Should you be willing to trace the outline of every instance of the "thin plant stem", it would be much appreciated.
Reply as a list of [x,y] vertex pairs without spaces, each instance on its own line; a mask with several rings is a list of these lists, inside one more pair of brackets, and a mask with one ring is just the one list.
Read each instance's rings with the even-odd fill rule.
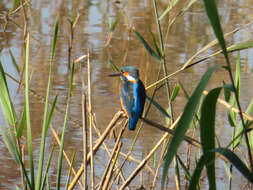
[[[86,189],[87,187],[87,154],[88,150],[87,141],[87,118],[86,101],[86,97],[84,93],[82,95],[82,114],[83,130],[83,163],[84,167],[83,182],[83,188]],[[84,91],[84,81],[82,81],[82,88]]]
[[[60,146],[60,140],[55,129],[53,128],[52,124],[50,124],[50,128],[56,141],[59,146]],[[63,149],[63,154],[69,166],[71,165],[71,162],[65,151]],[[72,168],[72,172],[75,177],[77,173],[76,172],[74,168]],[[80,187],[82,187],[82,184],[79,182]]]
[[87,62],[88,80],[88,106],[89,124],[89,137],[90,143],[89,141],[91,157],[90,160],[91,178],[91,189],[94,190],[95,186],[95,181],[94,166],[93,149],[93,144],[92,127],[92,116],[91,99],[91,84],[90,79],[91,81],[91,74],[90,76],[91,71],[90,67],[89,52],[87,54]]
[[109,169],[114,156],[119,144],[122,136],[124,132],[127,125],[127,122],[125,122],[125,124],[123,128],[121,128],[121,130],[118,136],[115,144],[111,154],[110,158],[108,162],[107,167],[104,172],[102,179],[100,180],[101,182],[100,187],[97,189],[101,190],[103,188],[104,190],[104,182],[106,178],[106,177],[108,174]]
[[[164,76],[164,77],[168,75],[167,72],[166,62],[165,55],[164,45],[162,33],[161,28],[160,22],[159,18],[158,13],[156,2],[156,0],[153,0],[154,7],[156,19],[158,31],[159,34],[160,46],[162,54],[162,62],[161,62],[163,66]],[[175,122],[174,121],[173,110],[171,102],[169,101],[169,107],[171,116],[171,123]],[[168,100],[171,100],[170,99],[170,88],[168,79],[166,79],[165,82],[167,90],[168,96]]]

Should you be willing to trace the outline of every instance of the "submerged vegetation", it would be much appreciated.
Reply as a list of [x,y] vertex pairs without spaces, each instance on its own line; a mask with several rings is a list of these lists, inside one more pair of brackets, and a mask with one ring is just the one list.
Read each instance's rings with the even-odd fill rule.
[[[64,117],[60,134],[56,132],[52,123],[58,102],[58,95],[50,102],[53,75],[52,70],[57,49],[59,24],[60,16],[56,18],[52,40],[48,74],[46,92],[42,99],[44,104],[44,114],[41,128],[40,149],[38,159],[35,163],[33,145],[33,130],[30,106],[30,97],[36,93],[30,86],[32,77],[29,59],[30,55],[30,44],[31,32],[25,27],[28,21],[25,13],[27,6],[33,2],[14,0],[12,9],[5,15],[6,21],[4,31],[12,14],[23,10],[24,21],[25,63],[22,70],[11,51],[12,62],[24,81],[18,81],[5,71],[0,61],[0,101],[6,126],[0,126],[2,138],[10,154],[20,169],[20,177],[23,184],[17,183],[17,189],[66,189],[71,190],[79,185],[81,189],[125,189],[135,185],[134,179],[145,170],[151,173],[151,180],[148,187],[140,181],[138,189],[166,189],[168,180],[173,180],[177,189],[201,189],[202,177],[207,177],[209,189],[217,189],[217,180],[216,161],[222,161],[227,172],[225,177],[228,181],[228,189],[232,189],[235,167],[249,184],[248,189],[252,189],[253,177],[253,159],[252,126],[253,98],[248,105],[246,111],[243,111],[240,100],[241,91],[241,70],[240,51],[253,47],[253,41],[243,42],[227,47],[225,39],[228,35],[233,34],[236,30],[224,35],[220,22],[215,0],[203,0],[204,7],[214,33],[217,39],[209,43],[197,52],[179,69],[172,73],[168,72],[167,68],[166,49],[165,44],[171,28],[175,21],[192,7],[197,0],[189,0],[178,15],[168,21],[166,27],[160,23],[178,2],[178,0],[170,1],[166,10],[159,14],[157,1],[153,0],[153,6],[157,29],[156,33],[150,32],[153,43],[152,46],[138,29],[128,26],[135,36],[160,68],[156,82],[145,87],[148,94],[144,114],[139,128],[135,130],[135,138],[128,150],[122,148],[124,144],[124,134],[127,122],[121,111],[116,113],[103,131],[98,130],[95,115],[92,109],[91,70],[90,50],[76,60],[71,57],[74,49],[74,31],[79,19],[79,14],[69,19],[70,31],[68,47],[68,57],[69,79],[68,94],[65,100],[66,105],[64,113]],[[75,152],[70,159],[64,150],[65,134],[68,127],[74,76],[78,66],[87,68],[87,78],[82,80],[82,102],[81,106],[82,114],[82,130],[83,134],[82,163],[75,164]],[[222,53],[226,64],[213,66],[208,68],[189,96],[182,83],[178,83],[172,88],[169,79],[173,76],[183,74],[185,70],[194,67],[212,57]],[[136,160],[132,154],[141,131],[143,125],[151,126],[155,130],[160,130],[164,133],[142,160]],[[217,131],[216,120],[217,116],[216,111],[216,104],[221,104],[227,111],[228,122],[231,127],[231,137],[226,145],[221,145],[224,137],[220,136]],[[24,103],[22,114],[17,113],[11,99],[6,77],[20,85],[20,89],[24,89]],[[114,19],[109,21],[109,33],[105,44],[105,48],[109,47],[118,23],[124,13],[124,5]],[[220,85],[208,90],[205,90],[213,75],[218,70],[225,70],[228,80],[224,75],[224,80],[220,81]],[[177,118],[174,109],[174,100],[179,96],[179,91],[183,92],[184,96],[187,101],[181,114]],[[105,151],[109,159],[103,159],[105,167],[103,171],[96,172],[96,153],[101,150]],[[166,126],[151,120],[147,116],[152,106],[162,114],[160,121],[166,120]],[[221,50],[196,61],[195,58],[201,53],[218,44]],[[156,96],[160,88],[165,88],[166,108],[157,101]],[[47,139],[48,135],[53,135],[58,145],[52,145],[49,157],[46,153]],[[186,153],[187,161],[177,151],[185,140],[187,149]],[[133,171],[125,173],[123,169],[127,162],[135,163],[136,167]],[[228,53],[238,52],[234,73],[233,66]],[[56,176],[50,176],[50,168],[57,168]],[[53,155],[57,155],[57,166],[51,164]],[[118,70],[119,65],[110,62],[111,69]],[[248,156],[244,158],[241,152],[246,150]],[[68,168],[68,174],[64,174],[67,166],[65,160],[67,160]],[[173,175],[169,174],[174,166]],[[224,91],[224,100],[220,94]],[[200,135],[195,135],[196,131],[200,131]],[[191,136],[186,132],[193,131]],[[194,154],[194,160],[190,157]]]

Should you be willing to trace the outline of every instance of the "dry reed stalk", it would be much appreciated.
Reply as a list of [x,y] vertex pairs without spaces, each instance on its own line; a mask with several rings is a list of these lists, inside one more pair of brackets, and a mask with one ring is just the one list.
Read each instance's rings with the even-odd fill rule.
[[[116,166],[118,155],[119,157],[119,153],[121,149],[123,143],[121,141],[116,151],[116,153],[113,164],[112,165],[110,172],[109,170],[110,178],[108,179],[111,179],[111,175],[113,170],[114,170],[115,165]],[[106,183],[106,188],[108,189],[112,189],[112,186],[115,181],[112,180],[110,184],[108,183],[111,181],[107,180]]]
[[[87,118],[86,101],[86,97],[83,91],[82,94],[82,120],[83,128],[82,126],[83,132],[83,163],[84,167],[83,182],[83,188],[86,189],[87,185],[87,154],[88,150],[87,141]],[[82,79],[82,88],[84,91],[84,82]]]
[[[101,136],[97,141],[93,148],[93,154],[95,154],[101,145],[104,141],[107,136],[114,127],[117,122],[122,115],[122,112],[120,111],[118,111],[114,116],[112,120],[111,120],[109,124]],[[75,186],[77,182],[82,174],[84,170],[84,168],[83,163],[80,167],[80,168],[72,181],[68,188],[68,190],[72,190]],[[87,164],[90,160],[91,156],[91,152],[89,152],[89,154],[87,156]]]
[[[120,187],[120,190],[121,190],[125,189],[136,176],[141,170],[145,165],[150,158],[153,154],[159,147],[163,142],[169,135],[169,133],[165,133],[167,134],[164,134],[162,138],[159,141],[149,153],[136,168],[132,173],[127,179],[125,183]],[[178,122],[180,118],[180,116],[179,116],[171,126],[173,126],[177,125]]]
[[[130,152],[129,152],[126,154],[122,152],[119,153],[119,154],[124,157],[128,160],[135,162],[139,164],[139,163],[142,161],[138,160],[130,155]],[[148,171],[154,175],[154,171],[152,169],[149,165],[147,165],[145,166]]]
[[104,185],[104,180],[105,182],[106,177],[108,174],[109,169],[111,165],[112,160],[118,147],[120,141],[124,131],[127,125],[127,121],[124,126],[120,131],[119,135],[118,136],[115,144],[109,159],[108,163],[103,175],[101,180],[100,181],[101,184],[100,185],[98,189],[101,190]]
[[88,75],[87,79],[88,87],[88,106],[89,124],[89,137],[90,143],[89,141],[90,148],[90,152],[89,152],[91,156],[90,155],[90,160],[91,178],[91,189],[94,190],[95,188],[95,183],[94,164],[93,144],[92,127],[92,116],[91,99],[91,81],[90,83],[91,77],[91,73],[90,75],[91,70],[90,68],[89,51],[87,54],[87,69]]
[[[93,127],[95,130],[95,131],[100,139],[101,136],[101,133],[99,131],[96,127],[95,121],[93,120],[94,121],[93,126]],[[103,143],[104,149],[110,158],[110,152],[105,143],[104,141]],[[120,177],[124,182],[125,180],[120,170],[119,173]],[[92,117],[95,118],[95,116]],[[117,163],[116,166],[117,168]],[[103,150],[103,147],[102,148]]]

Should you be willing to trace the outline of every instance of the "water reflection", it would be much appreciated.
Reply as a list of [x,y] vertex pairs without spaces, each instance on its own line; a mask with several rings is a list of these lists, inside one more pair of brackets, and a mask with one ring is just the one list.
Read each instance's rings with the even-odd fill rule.
[[[53,69],[51,100],[58,94],[58,105],[64,113],[69,78],[68,59],[68,46],[70,35],[70,26],[67,19],[80,13],[80,17],[75,28],[72,55],[72,60],[90,51],[91,55],[91,62],[92,104],[99,130],[103,130],[114,114],[120,107],[118,93],[117,81],[106,77],[112,70],[109,63],[112,62],[119,67],[127,65],[134,65],[139,68],[141,78],[147,86],[158,79],[159,64],[150,56],[137,38],[129,29],[133,26],[152,45],[152,38],[149,31],[154,32],[158,41],[157,29],[152,1],[129,1],[118,4],[108,1],[101,2],[97,1],[84,2],[63,0],[56,2],[46,1],[32,1],[31,7],[26,9],[28,22],[27,29],[31,33],[30,56],[30,69],[33,74],[30,87],[39,95],[45,96],[53,31],[56,16],[60,16],[60,24],[57,42],[56,53]],[[194,54],[209,42],[213,40],[214,36],[203,8],[202,1],[196,3],[182,16],[177,19],[166,35],[168,23],[180,12],[187,2],[179,3],[161,22],[165,42],[167,66],[169,74],[176,71]],[[8,53],[10,48],[22,69],[24,61],[24,41],[23,30],[24,22],[23,13],[19,12],[11,16],[4,33],[2,26],[0,34],[1,61],[6,71],[20,80],[20,77],[11,63],[11,58]],[[82,131],[78,126],[81,120],[81,78],[87,78],[85,63],[83,69],[76,67],[74,88],[71,104],[71,118],[77,122],[69,122],[66,134],[66,150],[70,155],[72,150],[76,150],[81,159]],[[227,32],[232,31],[235,27],[239,27],[252,20],[253,4],[251,0],[243,0],[234,2],[227,2],[219,1],[219,7],[223,29]],[[190,93],[207,68],[215,64],[220,65],[224,64],[222,56],[217,56],[202,63],[170,79],[170,86],[181,80],[186,89]],[[253,80],[252,73],[252,49],[241,52],[242,68],[242,101],[244,108],[253,96],[251,88]],[[133,155],[138,159],[143,159],[160,137],[161,133],[145,125],[137,142]],[[10,185],[14,187],[17,183],[14,176],[18,176],[18,169],[13,171],[16,167],[14,163],[6,165],[6,159],[10,160],[9,155],[2,141],[0,141],[0,162],[3,168],[0,172],[0,189]],[[38,146],[40,141],[43,106],[41,98],[31,95],[31,105],[34,146],[35,152],[39,152]],[[22,90],[17,94],[18,87],[16,83],[8,79],[12,96],[17,110],[20,116],[23,107],[24,99]],[[252,39],[252,25],[249,26],[228,38],[228,43],[231,44]],[[109,46],[105,48],[106,38],[109,32],[108,25],[108,18],[115,19],[119,11],[122,15],[113,34]],[[177,116],[182,111],[185,101],[181,93],[174,103],[174,111]],[[161,88],[155,98],[167,110],[166,88]],[[220,86],[222,80],[228,80],[220,70],[212,79],[210,87]],[[63,124],[62,113],[56,112],[53,122],[54,128],[61,130]],[[124,150],[127,151],[132,143],[135,133],[127,132],[124,139]],[[165,120],[161,120],[162,114],[152,107],[149,118],[164,124]],[[0,6],[1,13],[5,14],[11,6],[10,2],[3,1]],[[149,173],[143,175],[145,186],[149,187],[151,178]],[[214,46],[198,57],[202,57],[216,51],[219,46]],[[159,13],[167,8],[167,2],[161,1],[159,5]],[[222,109],[218,112],[223,113],[217,122],[224,126],[223,120],[226,116]],[[47,149],[49,154],[50,146],[55,140],[50,135]],[[125,168],[128,175],[136,165],[129,164],[129,170]],[[234,53],[230,56],[233,63],[234,63],[238,53]],[[225,128],[224,130],[220,130],[220,134],[228,134],[229,129]],[[226,186],[227,181],[218,178],[220,184]],[[97,159],[104,156],[105,152],[101,150]],[[0,24],[4,25],[3,15],[1,15]],[[138,186],[140,179],[136,179],[134,185]],[[146,92],[151,95],[154,89],[150,89]],[[96,167],[98,174],[103,171]],[[77,160],[77,167],[81,160]],[[186,153],[180,149],[181,154]],[[55,171],[50,172],[55,176]],[[173,182],[170,187],[174,187]],[[222,164],[218,166],[222,168]]]

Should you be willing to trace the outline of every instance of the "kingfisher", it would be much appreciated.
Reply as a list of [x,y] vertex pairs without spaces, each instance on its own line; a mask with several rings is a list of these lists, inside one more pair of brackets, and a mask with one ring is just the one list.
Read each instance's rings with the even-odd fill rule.
[[122,108],[129,120],[128,126],[129,130],[134,130],[139,119],[142,115],[144,107],[146,97],[145,88],[142,82],[139,78],[139,71],[133,66],[124,66],[120,72],[109,75],[110,77],[119,76],[120,76],[121,80],[119,87],[120,102]]

